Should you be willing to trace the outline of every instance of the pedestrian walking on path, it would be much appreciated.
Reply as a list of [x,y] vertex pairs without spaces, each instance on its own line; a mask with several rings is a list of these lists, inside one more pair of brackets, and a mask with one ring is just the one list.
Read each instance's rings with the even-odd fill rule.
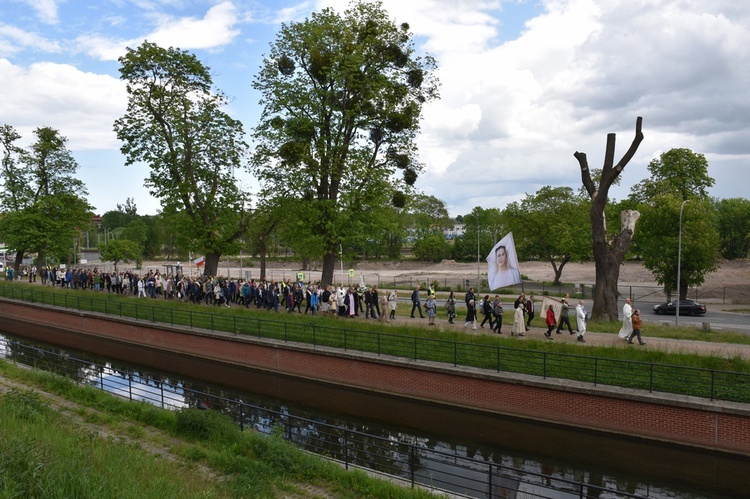
[[631,320],[633,331],[627,339],[628,344],[633,344],[632,340],[635,337],[637,337],[640,346],[646,345],[642,340],[641,334],[642,326],[642,322],[638,308],[631,314]]

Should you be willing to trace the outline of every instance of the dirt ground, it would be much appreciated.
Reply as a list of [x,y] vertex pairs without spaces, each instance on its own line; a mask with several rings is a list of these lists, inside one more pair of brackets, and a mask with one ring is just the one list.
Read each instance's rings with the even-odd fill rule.
[[[355,271],[367,275],[378,275],[387,282],[395,278],[426,276],[460,280],[468,276],[477,276],[477,263],[459,263],[452,260],[446,260],[433,264],[421,262],[360,262],[356,264]],[[750,304],[750,260],[721,261],[717,271],[707,275],[705,283],[699,287],[699,296],[701,301],[721,300],[726,303],[741,304]],[[624,286],[659,286],[650,271],[645,268],[641,262],[630,261],[623,264],[620,272],[619,285]],[[589,284],[595,283],[595,264],[591,263],[569,263],[565,265],[562,275],[563,282]],[[548,262],[530,261],[519,264],[522,274],[532,281],[551,282],[555,276],[552,267]],[[269,270],[290,273],[301,270],[299,263],[280,263],[274,262],[269,265]],[[315,279],[321,272],[308,272],[310,278]],[[486,274],[486,264],[480,265],[480,271]],[[257,273],[257,261],[254,268]]]

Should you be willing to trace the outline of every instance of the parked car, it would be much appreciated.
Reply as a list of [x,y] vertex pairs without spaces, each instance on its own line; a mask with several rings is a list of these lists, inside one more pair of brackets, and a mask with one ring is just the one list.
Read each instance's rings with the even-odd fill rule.
[[[680,315],[698,315],[706,313],[706,306],[693,300],[684,300],[679,300],[679,305]],[[653,307],[654,313],[659,315],[666,314],[676,314],[676,308],[677,300],[663,304],[658,304]]]

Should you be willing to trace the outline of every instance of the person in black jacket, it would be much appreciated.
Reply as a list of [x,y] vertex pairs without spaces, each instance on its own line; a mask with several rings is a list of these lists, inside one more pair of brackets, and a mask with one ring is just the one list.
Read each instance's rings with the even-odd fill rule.
[[414,318],[414,313],[415,309],[418,309],[420,318],[424,318],[421,304],[420,293],[420,287],[421,286],[417,285],[412,294],[411,298],[413,305],[411,312],[411,318]]
[[482,311],[484,318],[480,325],[481,328],[484,328],[484,324],[489,320],[489,325],[491,329],[494,329],[493,324],[493,310],[489,295],[485,295],[484,299],[482,303]]

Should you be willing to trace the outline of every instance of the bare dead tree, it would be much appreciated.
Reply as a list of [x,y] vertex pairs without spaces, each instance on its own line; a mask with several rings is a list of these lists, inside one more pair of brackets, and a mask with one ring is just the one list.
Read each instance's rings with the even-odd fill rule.
[[608,191],[614,182],[634,155],[643,139],[642,126],[642,117],[638,117],[636,123],[635,136],[628,150],[618,163],[614,165],[616,134],[608,133],[603,169],[598,187],[593,183],[585,153],[576,151],[574,156],[580,164],[582,182],[592,201],[590,214],[596,274],[594,301],[591,314],[592,320],[618,320],[618,282],[621,263],[631,243],[636,223],[640,215],[638,211],[626,210],[621,213],[621,231],[608,240],[605,216],[605,209],[608,198]]

